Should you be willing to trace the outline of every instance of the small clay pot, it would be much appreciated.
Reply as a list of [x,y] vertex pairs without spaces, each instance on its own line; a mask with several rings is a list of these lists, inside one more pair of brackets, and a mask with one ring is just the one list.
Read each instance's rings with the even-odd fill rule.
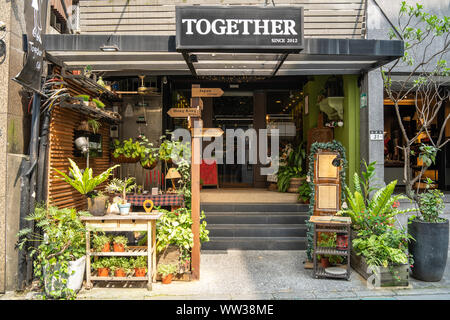
[[123,252],[125,251],[124,246],[123,244],[113,243],[114,252]]
[[329,258],[321,258],[321,262],[322,268],[325,268],[323,269],[330,267],[330,265]]
[[110,252],[110,243],[106,243],[101,250],[101,252]]
[[135,276],[138,277],[145,277],[146,273],[146,272],[145,268],[135,268]]
[[162,283],[165,284],[170,284],[172,282],[173,274],[170,274],[164,277],[162,277]]
[[119,268],[117,269],[116,269],[114,273],[115,277],[126,277],[126,274],[123,268]]
[[98,276],[101,277],[105,277],[109,276],[109,268],[98,268],[97,271]]

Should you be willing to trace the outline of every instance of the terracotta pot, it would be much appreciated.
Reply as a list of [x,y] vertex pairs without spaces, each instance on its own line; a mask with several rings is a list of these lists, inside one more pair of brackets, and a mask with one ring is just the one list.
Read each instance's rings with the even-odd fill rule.
[[164,277],[162,277],[162,283],[165,284],[170,284],[172,282],[173,274],[170,274]]
[[124,246],[125,245],[121,244],[113,243],[114,252],[123,252],[125,251]]
[[110,243],[106,243],[101,250],[101,252],[110,252]]
[[109,276],[109,268],[98,268],[97,271],[98,276],[101,277],[105,277]]
[[114,273],[115,277],[126,277],[126,274],[123,268],[119,268],[117,269],[116,269]]
[[145,277],[146,273],[146,272],[145,268],[135,268],[135,276],[138,277]]
[[325,268],[323,269],[330,267],[330,265],[329,258],[321,258],[321,262],[322,268]]

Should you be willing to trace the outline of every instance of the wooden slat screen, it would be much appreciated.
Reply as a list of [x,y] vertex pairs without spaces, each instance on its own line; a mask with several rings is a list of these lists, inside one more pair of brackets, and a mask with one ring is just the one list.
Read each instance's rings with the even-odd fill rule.
[[[122,0],[80,0],[80,27],[82,33],[100,34],[107,33],[122,34],[175,35],[175,5],[254,5],[263,6],[267,0],[224,0],[220,1],[214,0],[136,0],[132,1]],[[287,6],[304,6],[304,31],[305,37],[340,38],[363,38],[365,34],[365,20],[366,0],[281,0],[276,2],[276,7]]]
[[[48,169],[47,202],[60,208],[73,207],[82,210],[87,208],[87,203],[85,198],[78,193],[75,189],[65,182],[57,178],[57,173],[52,169],[55,168],[67,174],[69,173],[69,163],[68,158],[74,160],[81,169],[86,168],[86,157],[74,157],[74,131],[79,125],[82,120],[88,120],[87,116],[73,110],[63,108],[57,105],[53,109],[50,125],[48,156]],[[89,161],[89,165],[93,170],[93,174],[97,175],[110,167],[110,127],[107,122],[99,120],[101,124],[98,133],[102,135],[102,156],[94,158],[90,157]],[[91,94],[88,90],[76,86],[71,80],[65,79],[68,84],[69,91],[72,95],[83,94]],[[104,188],[105,184],[96,189],[100,189]]]

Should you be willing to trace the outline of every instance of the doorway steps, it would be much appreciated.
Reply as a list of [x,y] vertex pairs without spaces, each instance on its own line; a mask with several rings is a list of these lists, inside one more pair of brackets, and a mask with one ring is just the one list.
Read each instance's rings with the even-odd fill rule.
[[290,203],[285,204],[281,203],[202,203],[201,208],[205,213],[210,242],[202,243],[202,250],[225,250],[229,249],[252,250],[306,250],[306,226],[305,221],[309,218],[308,213],[309,205]]

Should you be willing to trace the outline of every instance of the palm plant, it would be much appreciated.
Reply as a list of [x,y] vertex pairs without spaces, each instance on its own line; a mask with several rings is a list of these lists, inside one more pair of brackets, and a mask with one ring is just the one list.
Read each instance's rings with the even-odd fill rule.
[[60,176],[58,177],[62,180],[66,182],[83,195],[88,196],[98,186],[107,180],[111,175],[113,170],[120,165],[116,165],[107,169],[107,170],[98,175],[94,177],[92,168],[86,168],[83,173],[75,162],[69,158],[69,161],[72,167],[68,169],[74,178],[69,177],[68,175],[62,172],[55,168],[54,169]]
[[135,177],[130,177],[130,178],[122,180],[117,178],[112,179],[108,186],[106,187],[107,191],[112,192],[118,192],[122,194],[122,202],[123,204],[127,203],[126,198],[126,194],[134,189],[136,185],[135,182]]

